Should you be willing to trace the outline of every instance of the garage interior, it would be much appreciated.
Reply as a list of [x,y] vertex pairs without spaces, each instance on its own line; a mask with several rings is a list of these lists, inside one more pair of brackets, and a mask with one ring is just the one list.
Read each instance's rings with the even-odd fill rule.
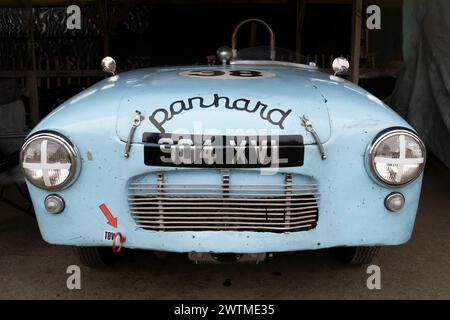
[[[18,153],[24,138],[37,123],[64,101],[105,77],[100,65],[102,57],[111,56],[117,61],[118,73],[137,68],[187,64],[192,65],[205,64],[221,45],[230,45],[230,34],[236,24],[249,17],[261,18],[271,25],[277,36],[277,47],[286,48],[302,55],[330,74],[333,59],[340,56],[348,58],[351,68],[347,78],[386,102],[409,121],[414,115],[404,109],[399,80],[408,76],[405,55],[414,49],[410,44],[414,12],[423,2],[419,0],[215,0],[130,0],[0,0],[0,289],[0,299],[27,299],[138,298],[158,299],[299,299],[312,298],[335,299],[349,298],[364,299],[450,299],[450,163],[449,152],[437,152],[441,144],[449,151],[447,119],[439,127],[444,134],[429,134],[433,146],[429,153],[419,210],[412,239],[404,247],[384,247],[376,262],[383,268],[383,290],[366,290],[366,267],[348,268],[334,259],[332,250],[283,254],[257,265],[195,265],[183,255],[173,254],[162,261],[149,251],[124,251],[124,258],[111,269],[84,272],[83,290],[68,291],[66,287],[66,267],[77,262],[70,248],[49,245],[42,239],[18,164]],[[239,41],[240,48],[267,45],[269,37],[257,23],[246,26]],[[382,29],[370,30],[365,27],[367,5],[379,4],[382,14]],[[81,7],[82,30],[66,29],[67,8],[70,4]],[[447,100],[450,95],[447,82]]]

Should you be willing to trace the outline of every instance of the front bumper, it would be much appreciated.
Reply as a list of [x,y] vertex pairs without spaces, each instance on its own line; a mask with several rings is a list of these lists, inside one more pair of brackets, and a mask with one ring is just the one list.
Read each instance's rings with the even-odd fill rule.
[[[364,165],[364,153],[356,156],[345,147],[330,139],[326,145],[328,160],[321,161],[315,145],[305,147],[305,164],[301,167],[279,169],[283,173],[289,173],[306,176],[318,182],[320,197],[319,222],[315,228],[307,231],[281,233],[240,231],[191,231],[169,232],[148,231],[137,227],[135,221],[130,214],[127,196],[130,179],[153,172],[161,171],[161,168],[147,167],[143,164],[143,146],[133,145],[130,158],[126,159],[122,156],[124,144],[117,140],[107,142],[98,140],[94,136],[89,143],[78,144],[82,161],[82,171],[76,182],[69,188],[57,193],[65,199],[66,209],[60,215],[53,215],[46,212],[43,202],[48,193],[28,184],[42,235],[47,242],[54,244],[80,246],[112,246],[111,241],[103,239],[105,231],[122,233],[127,239],[123,247],[176,252],[187,252],[248,253],[294,251],[342,246],[398,245],[404,243],[411,237],[420,195],[421,177],[412,184],[394,190],[381,186],[373,181],[366,172]],[[388,211],[384,206],[385,197],[393,191],[401,192],[406,198],[406,205],[400,212],[394,213]],[[109,226],[99,207],[102,203],[106,204],[111,212],[118,220],[118,228]],[[194,179],[198,184],[202,179],[202,170],[198,169]],[[174,168],[167,170],[176,174],[180,169]],[[257,181],[246,181],[246,183],[257,183]],[[365,142],[360,149],[365,150]]]

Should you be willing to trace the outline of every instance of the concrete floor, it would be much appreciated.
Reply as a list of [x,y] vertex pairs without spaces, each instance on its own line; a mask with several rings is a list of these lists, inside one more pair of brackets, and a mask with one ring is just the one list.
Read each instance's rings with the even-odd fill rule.
[[33,218],[4,206],[0,208],[0,299],[73,299],[96,298],[131,299],[137,298],[154,299],[349,299],[450,299],[450,173],[446,170],[429,166],[427,170],[419,212],[412,240],[402,247],[385,247],[374,263],[381,267],[382,277],[382,290],[368,290],[366,286],[366,267],[351,267],[341,264],[330,250],[281,254],[258,265],[197,265],[189,261],[185,255],[174,255],[163,261],[157,260],[151,252],[133,251],[124,255],[122,260],[110,269],[95,270],[82,267],[82,289],[70,291],[66,286],[66,266],[79,263],[69,247],[51,246],[43,241]]

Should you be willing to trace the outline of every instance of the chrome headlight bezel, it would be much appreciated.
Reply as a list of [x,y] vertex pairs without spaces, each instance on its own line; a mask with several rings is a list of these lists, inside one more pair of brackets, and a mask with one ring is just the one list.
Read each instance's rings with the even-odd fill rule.
[[[420,177],[423,173],[426,162],[427,152],[426,147],[422,141],[415,132],[407,128],[401,127],[391,127],[393,128],[388,128],[380,132],[372,141],[369,145],[367,150],[366,163],[369,172],[372,178],[378,183],[386,187],[394,188],[397,187],[402,187],[412,183]],[[378,147],[389,138],[398,135],[403,135],[413,138],[420,147],[422,152],[423,158],[423,162],[421,163],[417,172],[413,177],[406,182],[402,183],[393,183],[386,180],[380,175],[376,168],[375,161],[375,155]]]
[[[78,175],[81,167],[81,163],[78,150],[74,144],[67,138],[63,135],[59,133],[54,131],[47,130],[37,132],[28,137],[22,147],[20,153],[20,164],[22,172],[27,181],[36,187],[44,190],[51,191],[55,191],[62,190],[67,188],[75,182]],[[71,166],[69,170],[69,174],[63,183],[53,186],[45,186],[37,183],[31,179],[28,178],[25,170],[23,166],[24,158],[24,153],[31,143],[39,139],[46,139],[51,140],[61,145],[65,150],[68,154],[71,164]]]

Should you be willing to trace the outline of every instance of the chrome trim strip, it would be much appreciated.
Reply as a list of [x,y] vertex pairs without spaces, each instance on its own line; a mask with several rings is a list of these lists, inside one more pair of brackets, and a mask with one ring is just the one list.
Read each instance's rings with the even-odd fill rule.
[[[129,198],[130,205],[135,204],[145,204],[149,201],[148,205],[156,202],[148,200],[157,200],[156,204],[159,203],[159,200],[164,201],[175,201],[177,202],[170,202],[166,204],[184,204],[177,201],[195,201],[204,200],[204,202],[194,202],[200,204],[208,204],[210,200],[216,201],[220,201],[224,199],[222,198],[196,197],[192,198],[181,197],[179,198],[170,198],[152,197],[150,198],[140,198],[142,199]],[[244,202],[235,202],[229,204],[234,205],[243,204],[248,205],[248,202],[256,202],[251,205],[260,205],[259,201],[260,202],[279,202],[285,199],[265,198],[227,198],[227,201],[246,201]],[[290,202],[296,202],[311,201],[311,198],[298,198],[292,199],[291,197]],[[281,205],[286,205],[284,204],[273,203],[265,205],[274,205],[272,206]],[[320,197],[314,197],[316,201],[320,199]],[[144,202],[139,202],[142,200]]]
[[[263,197],[261,196],[270,197],[281,197],[286,196],[282,193],[237,193],[235,194],[230,194],[233,195],[244,196],[248,196]],[[165,197],[166,196],[179,196],[190,195],[194,195],[195,193],[170,192],[164,192]],[[293,197],[311,195],[319,195],[319,193],[310,192],[308,193],[301,193],[289,195]],[[131,193],[128,195],[133,196],[150,196],[158,194],[156,193]],[[219,195],[216,193],[207,193],[202,196],[206,199],[208,195]]]
[[[252,211],[250,212],[259,211],[265,212],[270,211],[284,211],[284,209],[274,208],[266,208],[262,209],[254,208],[248,208],[224,207],[219,204],[216,206],[187,206],[167,207],[163,206],[164,210],[192,210],[196,209],[201,210],[212,210],[217,209],[219,210]],[[318,207],[317,205],[309,206],[298,205],[296,206],[289,205],[288,200],[286,207],[290,208],[290,210],[294,211],[302,209],[317,209]],[[149,213],[153,213],[150,211],[147,210],[158,210],[158,208],[152,207],[131,207],[131,209],[140,212],[145,209]],[[165,211],[164,214],[168,214],[173,213]],[[205,212],[200,212],[201,214]]]
[[[314,224],[304,224],[306,225],[301,225],[293,227],[275,227],[277,226],[272,227],[260,226],[261,227],[255,226],[188,226],[190,227],[182,226],[178,226],[162,227],[160,231],[177,230],[181,229],[186,230],[190,230],[201,229],[206,230],[210,229],[217,230],[217,229],[235,231],[240,229],[251,230],[249,229],[256,230],[267,230],[271,231],[275,230],[287,232],[292,231],[299,231],[299,228],[308,228],[313,227]],[[155,227],[150,227],[142,225],[138,225],[136,226],[146,230],[155,231]]]
[[[191,225],[206,224],[204,225],[213,224],[218,224],[231,225],[254,226],[256,223],[252,222],[234,221],[164,221],[164,228],[166,228],[166,225],[169,225],[169,229],[171,225],[186,224],[190,223],[188,229]],[[285,226],[287,222],[257,222],[256,226],[263,226],[261,227],[270,226]],[[310,220],[294,222],[289,222],[289,227],[293,226],[302,225],[306,223],[309,223],[317,221],[314,219],[308,219]],[[141,224],[145,223],[147,225],[159,224],[162,222],[159,220],[155,221],[151,220],[138,220],[138,223]]]
[[[229,188],[227,184],[222,184],[224,185],[217,185],[217,188],[190,188],[192,187],[186,188],[166,188],[165,186],[164,190],[187,190],[192,191],[190,190],[201,191],[222,191],[221,187],[223,188],[227,188],[227,191],[263,191],[261,192],[268,191],[283,191],[279,189],[274,189],[246,188]],[[316,190],[319,188],[317,187],[315,188],[290,188],[291,191],[309,191]],[[154,188],[145,187],[137,188],[132,187],[128,189],[131,190],[158,190]],[[290,185],[285,185],[286,188]]]
[[[188,214],[184,212],[180,214],[183,216],[168,216],[163,219],[167,219],[212,219],[223,219],[224,214],[220,212],[214,212],[208,213],[208,216],[199,216],[198,217],[199,213],[190,213]],[[226,213],[227,218],[231,219],[262,220],[267,221],[267,218],[253,217],[254,215],[265,216],[267,215],[263,214],[251,214],[251,217],[245,216],[244,214],[236,213]],[[160,219],[156,216],[154,216],[134,213],[133,216],[136,220],[143,219]],[[304,215],[294,216],[290,219],[295,220],[299,220],[307,218],[315,218],[318,216],[315,214],[311,215]],[[284,222],[284,214],[270,214],[269,218],[270,220],[277,219],[282,219]],[[313,213],[317,212],[314,210],[304,212],[304,214]],[[238,215],[238,217],[229,217],[229,215]],[[198,215],[194,217],[191,215]]]
[[[163,185],[168,186],[221,186],[218,184],[193,184],[173,183],[166,183]],[[278,186],[283,187],[287,185],[288,184],[233,184],[233,186],[266,186],[273,187]],[[130,183],[129,185],[131,186],[148,185],[159,185],[156,183]],[[302,184],[299,186],[314,186],[318,187],[320,185],[316,184]]]

